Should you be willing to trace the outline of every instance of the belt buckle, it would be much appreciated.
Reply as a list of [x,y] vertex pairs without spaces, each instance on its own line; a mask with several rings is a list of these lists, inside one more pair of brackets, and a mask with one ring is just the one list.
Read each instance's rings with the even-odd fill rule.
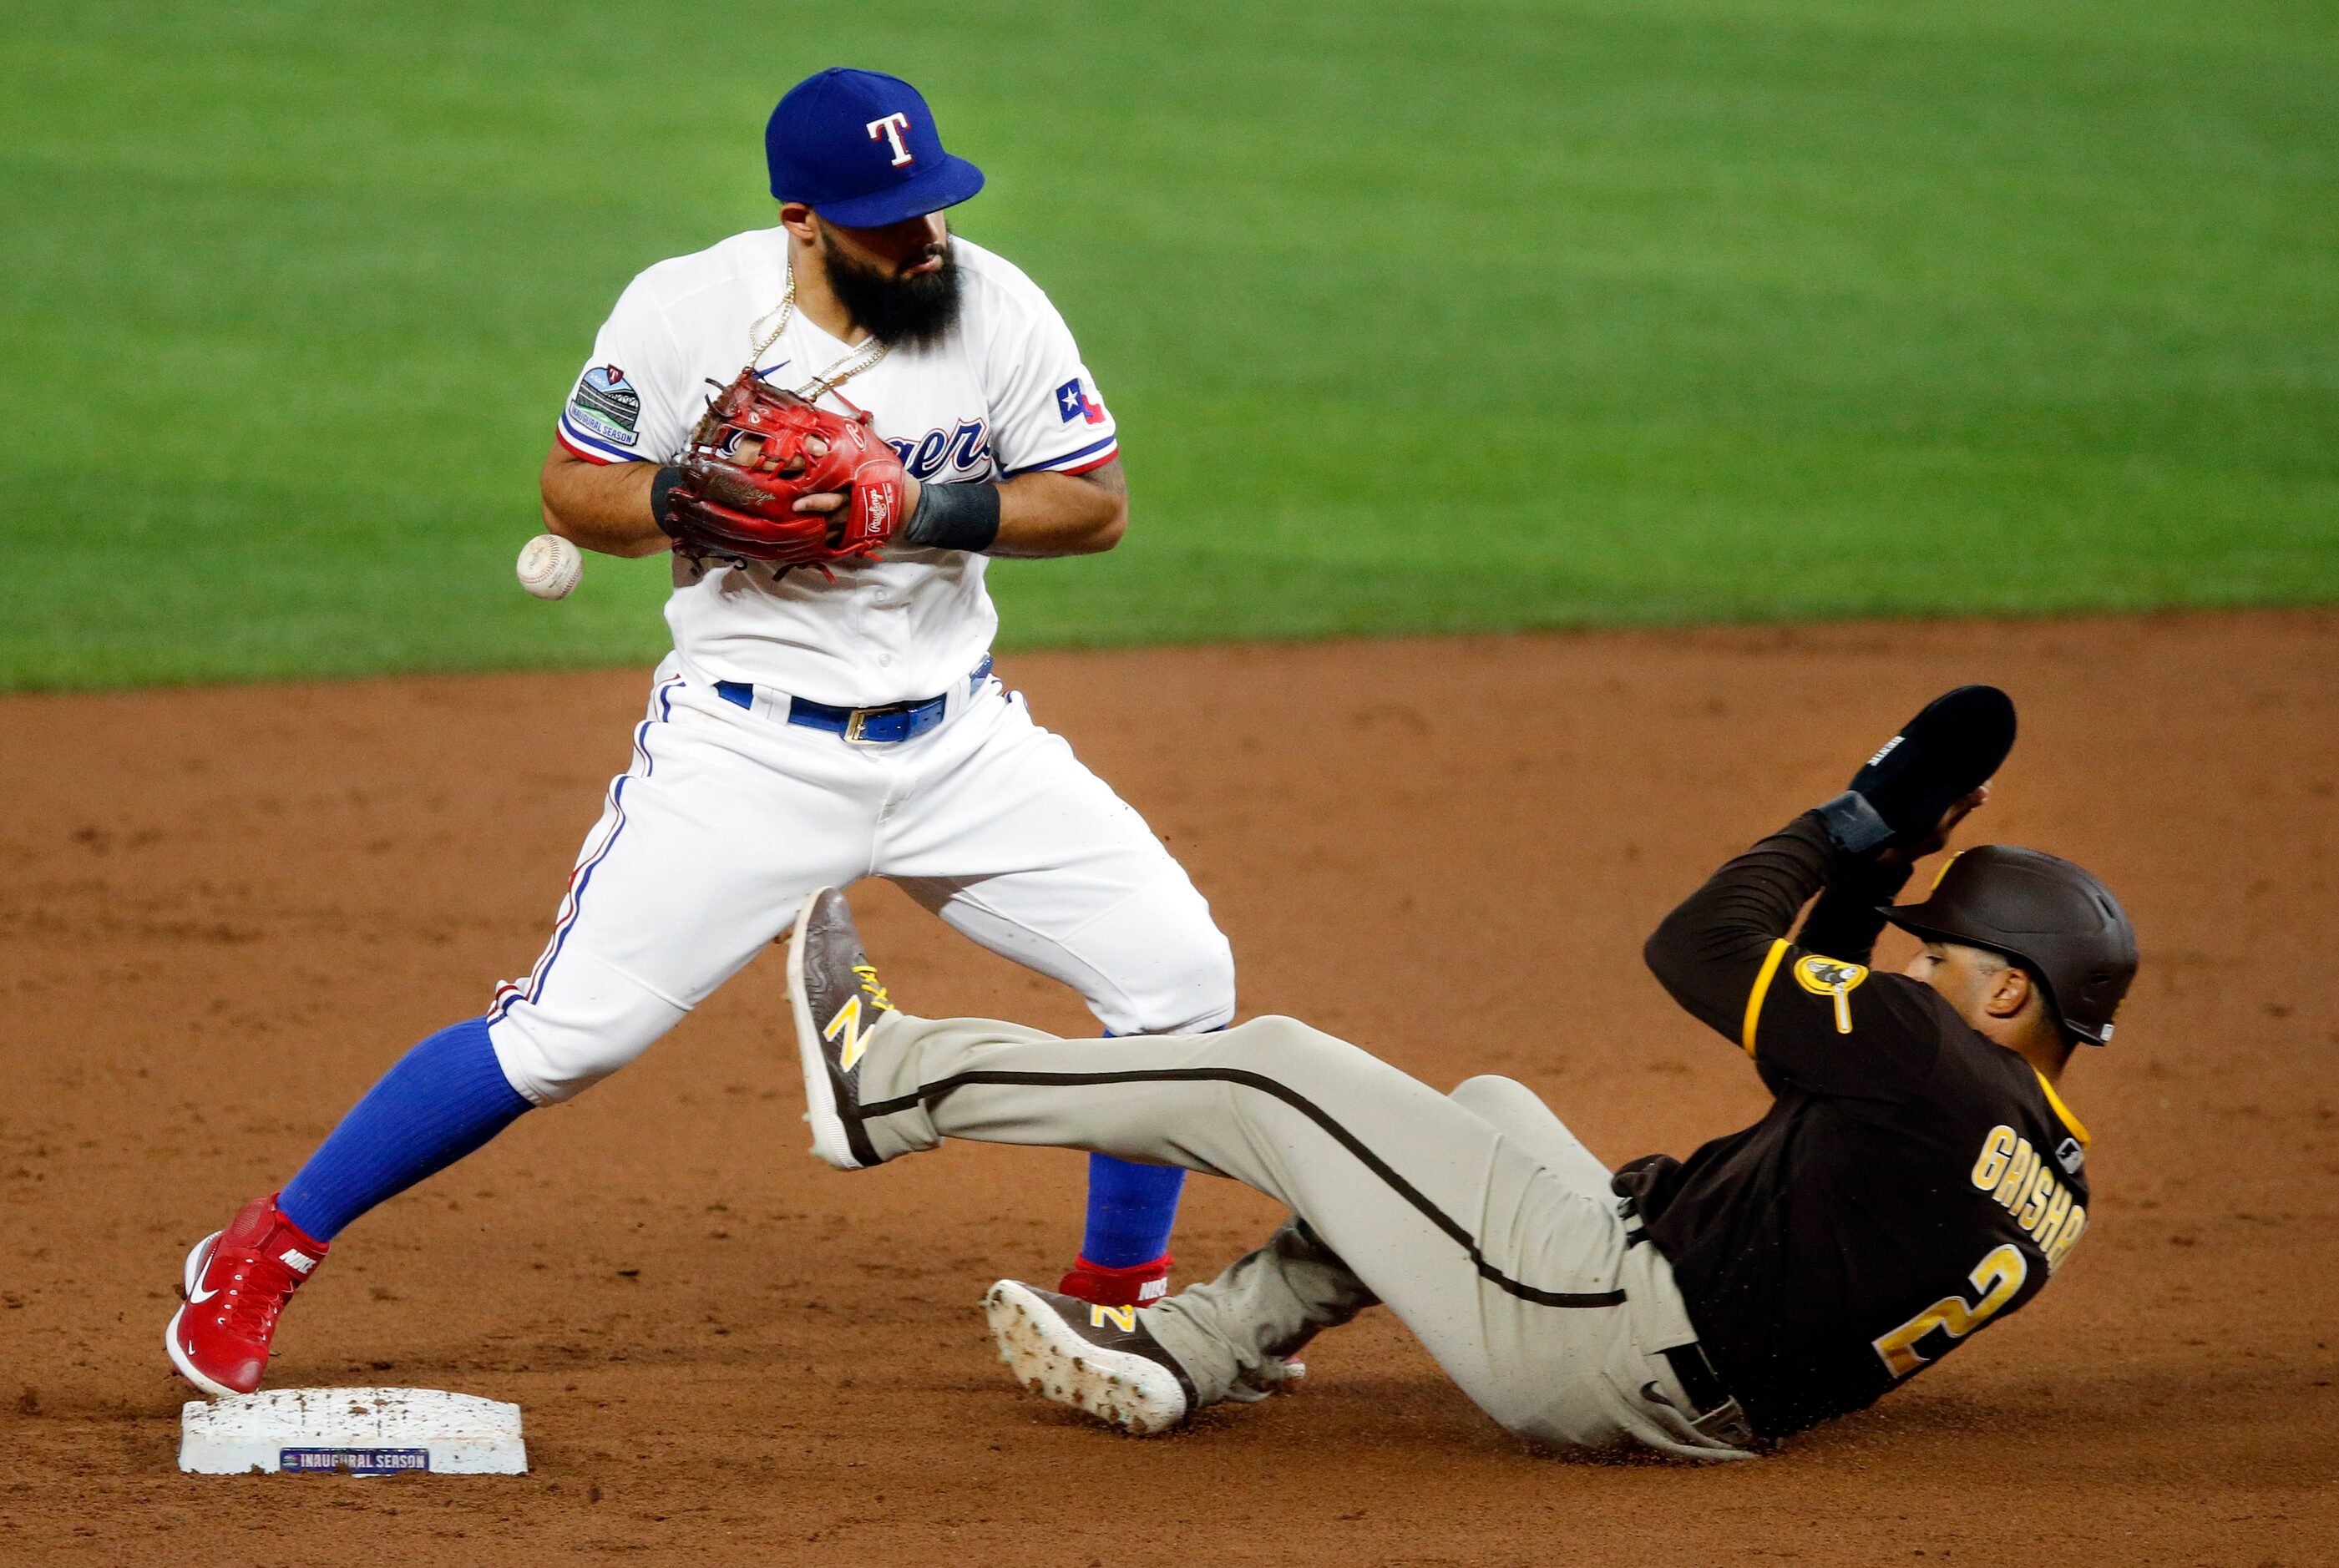
[[849,714],[844,737],[847,744],[871,745],[883,743],[864,738],[864,731],[868,719],[883,711],[857,707]]

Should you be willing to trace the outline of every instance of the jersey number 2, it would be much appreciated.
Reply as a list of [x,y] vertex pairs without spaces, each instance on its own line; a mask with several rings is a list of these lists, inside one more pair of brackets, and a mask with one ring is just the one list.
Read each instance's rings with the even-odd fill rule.
[[2009,1243],[1993,1249],[1972,1269],[1969,1279],[1980,1296],[1971,1307],[1959,1296],[1947,1297],[1871,1343],[1895,1379],[1911,1375],[1935,1358],[1918,1350],[1918,1343],[1937,1329],[1946,1334],[1952,1342],[1959,1341],[1989,1320],[2018,1292],[2027,1277],[2027,1264],[2021,1251]]

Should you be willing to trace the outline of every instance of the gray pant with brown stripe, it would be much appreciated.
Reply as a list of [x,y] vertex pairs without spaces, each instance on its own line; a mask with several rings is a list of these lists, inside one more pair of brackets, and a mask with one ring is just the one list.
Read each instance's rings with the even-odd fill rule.
[[1288,1018],[1269,1017],[1212,1034],[1071,1041],[1011,1023],[890,1016],[880,1024],[860,1065],[859,1106],[880,1158],[935,1147],[943,1138],[1081,1149],[1229,1177],[1285,1203],[1296,1218],[1221,1275],[1143,1311],[1143,1323],[1187,1370],[1205,1405],[1228,1396],[1245,1374],[1379,1300],[1387,1303],[1469,1397],[1505,1429],[1548,1445],[1600,1449],[1632,1443],[1698,1458],[1738,1457],[1745,1451],[1701,1433],[1663,1351],[1695,1339],[1669,1266],[1653,1246],[1631,1244],[1604,1168],[1527,1089],[1507,1079],[1475,1078],[1446,1097],[1362,1050]]

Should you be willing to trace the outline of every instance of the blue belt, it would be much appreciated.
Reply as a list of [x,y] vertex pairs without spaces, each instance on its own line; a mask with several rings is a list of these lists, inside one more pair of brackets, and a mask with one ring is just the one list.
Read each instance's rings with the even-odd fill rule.
[[[839,707],[799,698],[790,698],[786,722],[837,734],[853,744],[895,744],[914,739],[937,726],[944,717],[950,693],[925,700],[865,708]],[[755,688],[748,683],[717,681],[714,687],[720,697],[744,709],[753,709]],[[969,686],[980,684],[992,669],[992,657],[987,653],[970,675]]]

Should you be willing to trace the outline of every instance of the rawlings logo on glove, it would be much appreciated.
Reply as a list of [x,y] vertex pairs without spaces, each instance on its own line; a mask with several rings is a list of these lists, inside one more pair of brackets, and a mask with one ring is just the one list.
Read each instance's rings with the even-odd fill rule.
[[[709,557],[826,568],[833,562],[873,556],[902,525],[906,479],[899,456],[873,432],[870,414],[856,409],[850,416],[824,410],[797,395],[763,383],[750,368],[713,397],[677,465],[686,476],[671,491],[659,525],[675,539],[676,551],[696,559]],[[825,515],[796,512],[794,504],[808,497],[842,493],[847,505]]]

